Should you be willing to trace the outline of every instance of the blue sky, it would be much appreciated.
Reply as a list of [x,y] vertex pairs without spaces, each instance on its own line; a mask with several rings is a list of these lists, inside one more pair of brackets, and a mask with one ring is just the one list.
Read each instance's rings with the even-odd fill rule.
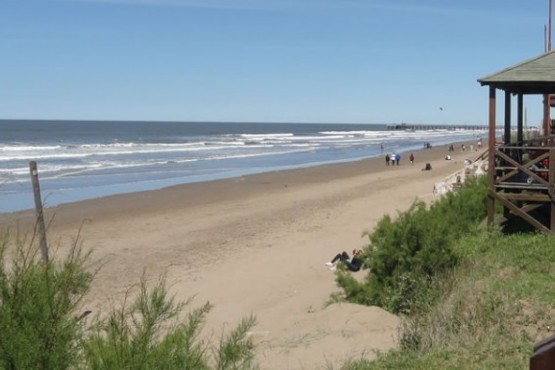
[[[548,21],[548,0],[127,0],[0,0],[0,118],[207,121],[388,123],[399,122],[445,124],[456,123],[483,124],[487,122],[487,88],[479,85],[477,79],[541,54],[544,50],[544,28]],[[538,124],[542,114],[541,97],[525,97],[528,124]]]

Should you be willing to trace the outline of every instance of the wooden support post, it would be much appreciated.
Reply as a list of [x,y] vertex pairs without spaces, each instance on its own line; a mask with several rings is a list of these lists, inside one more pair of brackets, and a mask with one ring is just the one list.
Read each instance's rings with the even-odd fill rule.
[[[505,95],[504,126],[504,144],[506,145],[511,143],[511,127],[512,123],[511,112],[511,94],[509,91],[505,91]],[[510,217],[510,209],[504,205],[503,210],[503,215],[506,220]],[[506,192],[511,192],[511,190],[507,190]]]
[[521,145],[522,145],[523,139],[523,108],[523,94],[519,93],[517,97],[517,106],[518,104],[517,111],[517,142]]
[[549,151],[549,165],[548,190],[550,197],[550,229],[551,233],[555,233],[555,198],[554,200],[555,190],[554,186],[555,182],[555,149],[551,148]]
[[504,143],[507,144],[511,143],[511,96],[510,92],[506,91],[505,92],[505,110],[504,131]]
[[487,223],[488,227],[492,226],[494,221],[495,201],[494,194],[495,190],[494,186],[495,166],[495,136],[496,132],[495,130],[496,126],[495,122],[496,118],[495,114],[496,112],[496,92],[494,87],[490,86],[489,93],[489,129],[488,148],[489,152],[488,157],[488,188],[487,211]]
[[32,181],[36,214],[36,230],[38,233],[39,240],[42,259],[46,262],[48,262],[48,251],[46,239],[46,232],[43,213],[43,209],[41,197],[40,188],[38,177],[37,165],[35,161],[31,161],[29,164],[31,177]]
[[543,136],[547,136],[546,137],[551,135],[550,112],[550,101],[549,94],[545,94],[544,97],[543,128]]

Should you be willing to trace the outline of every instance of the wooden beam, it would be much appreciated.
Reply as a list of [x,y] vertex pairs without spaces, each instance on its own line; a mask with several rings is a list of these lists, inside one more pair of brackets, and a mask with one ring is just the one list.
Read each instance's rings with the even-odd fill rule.
[[[498,171],[517,171],[518,169],[517,167],[513,166],[497,166],[496,169]],[[549,169],[541,168],[533,169],[535,170],[533,171],[537,173],[543,173],[541,172],[548,173],[549,173]],[[526,164],[522,165],[525,166],[526,166]]]
[[501,198],[506,199],[513,201],[541,202],[544,205],[551,202],[551,198],[547,194],[537,193],[506,193],[496,192],[496,196],[498,196],[500,201]]
[[524,212],[529,213],[534,210],[543,206],[545,205],[543,204],[528,204],[520,208],[524,211]]
[[518,207],[509,200],[498,194],[497,195],[498,199],[500,199],[504,206],[505,206],[518,216],[533,226],[537,229],[545,233],[551,233],[551,230],[549,229],[540,222],[534,218],[529,214],[525,212]]
[[517,141],[518,143],[522,143],[524,139],[523,138],[523,94],[519,93],[517,97]]
[[505,111],[504,132],[504,140],[505,144],[509,144],[511,141],[511,93],[507,91],[505,91]]
[[555,232],[555,203],[553,198],[555,194],[555,190],[554,186],[555,180],[555,149],[551,148],[549,151],[550,154],[549,159],[549,193],[552,199],[551,203],[550,212],[550,228],[551,232]]
[[[546,205],[541,203],[539,204],[528,204],[522,207],[521,206],[521,210],[527,213],[529,213],[532,211],[542,207]],[[510,213],[510,217],[506,220],[517,218],[521,218],[519,216],[513,213]]]
[[488,147],[489,151],[488,162],[488,190],[487,207],[487,224],[490,229],[493,225],[495,208],[495,199],[493,194],[495,193],[494,186],[495,165],[494,156],[495,146],[496,106],[496,89],[492,86],[489,87],[489,128]]
[[547,136],[551,135],[551,118],[549,112],[550,109],[549,104],[549,94],[545,94],[543,97],[543,136]]

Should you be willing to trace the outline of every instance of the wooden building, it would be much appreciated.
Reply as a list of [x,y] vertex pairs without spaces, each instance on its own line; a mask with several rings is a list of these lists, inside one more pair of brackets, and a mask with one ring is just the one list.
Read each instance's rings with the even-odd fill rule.
[[[482,86],[489,86],[489,119],[488,196],[487,208],[488,212],[488,225],[493,225],[496,201],[500,203],[503,209],[503,223],[516,224],[525,221],[527,225],[547,233],[555,233],[555,144],[550,117],[550,104],[544,104],[544,122],[542,135],[532,140],[524,140],[523,115],[523,95],[536,95],[545,102],[555,91],[555,53],[552,51],[478,80]],[[504,91],[504,119],[503,144],[496,144],[496,90]],[[512,134],[511,129],[513,122],[511,111],[513,100],[517,100],[516,135]]]

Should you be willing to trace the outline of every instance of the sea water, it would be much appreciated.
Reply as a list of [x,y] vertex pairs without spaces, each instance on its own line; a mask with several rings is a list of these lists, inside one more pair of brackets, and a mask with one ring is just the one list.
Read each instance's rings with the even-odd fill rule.
[[425,143],[439,145],[472,140],[488,134],[483,130],[451,130],[401,131],[387,130],[386,124],[324,124],[213,122],[144,122],[0,120],[0,212],[10,212],[35,207],[29,170],[29,161],[37,162],[42,199],[45,206],[53,206],[64,203],[121,193],[158,189],[174,185],[234,177],[250,174],[357,160],[384,155],[391,152],[402,153],[422,148]]

